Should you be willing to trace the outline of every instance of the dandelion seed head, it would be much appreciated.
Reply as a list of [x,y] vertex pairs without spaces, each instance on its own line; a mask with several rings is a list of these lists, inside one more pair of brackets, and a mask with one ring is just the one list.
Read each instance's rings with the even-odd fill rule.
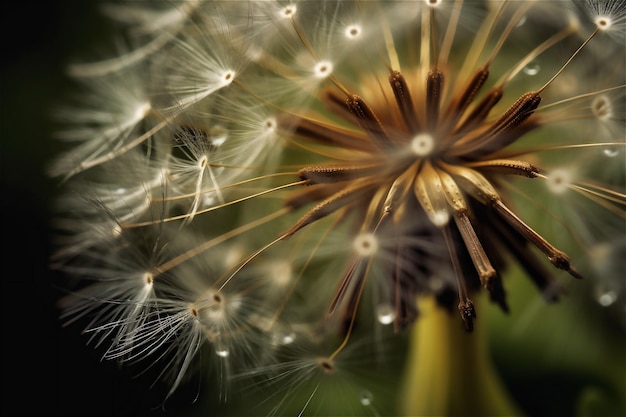
[[151,272],[145,272],[143,275],[142,279],[147,287],[152,287],[154,283],[154,274]]
[[[450,311],[457,307],[466,330],[473,330],[475,293],[489,291],[489,299],[508,311],[504,277],[510,263],[517,263],[549,299],[557,299],[558,268],[575,277],[616,275],[623,250],[612,240],[604,251],[591,246],[612,237],[616,217],[623,216],[623,167],[612,169],[623,149],[624,68],[606,63],[621,56],[600,31],[615,36],[624,25],[624,2],[586,1],[586,19],[567,11],[562,2],[451,2],[449,8],[440,0],[417,2],[192,2],[175,6],[129,5],[108,8],[137,46],[112,60],[79,67],[73,74],[92,86],[84,101],[64,112],[62,120],[73,124],[61,134],[69,149],[50,172],[67,178],[73,194],[60,201],[62,241],[55,262],[66,272],[95,282],[66,303],[68,317],[93,315],[88,331],[108,346],[106,359],[159,360],[174,389],[195,369],[200,346],[209,345],[211,366],[218,366],[220,382],[262,375],[265,384],[284,383],[289,388],[271,391],[286,394],[272,415],[313,384],[296,414],[323,401],[323,382],[342,383],[350,389],[351,406],[379,414],[372,391],[345,378],[355,356],[368,352],[366,371],[372,370],[388,334],[404,332],[420,317],[416,300],[428,296]],[[621,291],[612,281],[597,280],[595,299],[602,305],[620,304]],[[613,171],[602,179],[595,161]],[[574,267],[588,261],[582,274]]]
[[193,315],[199,318],[208,328],[218,330],[223,328],[227,328],[241,308],[243,304],[241,299],[235,294],[231,295],[227,295],[221,292],[210,290],[205,292],[199,300],[192,304],[191,308],[197,313]]
[[219,79],[221,80],[221,85],[219,86],[224,87],[230,85],[235,79],[236,72],[232,70],[228,69],[222,73],[218,75]]
[[607,16],[597,16],[594,20],[594,22],[600,30],[608,30],[611,28],[612,24],[612,20]]
[[425,157],[431,154],[435,147],[435,140],[431,134],[425,133],[421,133],[412,138],[411,143],[411,149],[415,155],[421,157]]
[[353,241],[353,247],[356,254],[360,256],[367,257],[373,256],[378,251],[379,245],[378,238],[374,234],[370,233],[363,233],[356,236]]
[[558,194],[562,194],[568,191],[572,184],[573,177],[570,169],[560,168],[552,171],[547,175],[547,186],[549,190],[553,193]]
[[603,150],[603,154],[608,157],[610,158],[614,158],[620,154],[619,150],[615,148],[606,148],[604,149]]
[[290,4],[281,9],[278,13],[281,18],[287,19],[291,19],[295,16],[297,11],[297,7],[295,5],[291,4]]
[[313,73],[314,73],[316,78],[325,78],[329,76],[332,72],[333,70],[333,64],[329,61],[324,60],[317,63],[315,65],[313,69]]
[[360,37],[361,37],[362,32],[362,28],[360,25],[356,24],[352,24],[352,25],[347,26],[344,32],[346,38],[352,40],[356,39]]
[[275,117],[269,117],[262,122],[262,129],[269,133],[275,133],[276,130],[278,125]]
[[434,8],[440,6],[443,2],[443,0],[424,0],[424,2],[428,7],[432,7]]
[[206,155],[202,155],[197,161],[197,168],[203,170],[207,165],[208,161],[208,157]]
[[575,3],[580,5],[591,21],[599,31],[606,33],[623,44],[624,40],[623,32],[626,27],[626,5],[621,0],[586,0],[581,3]]
[[334,363],[333,359],[326,357],[320,357],[315,360],[316,365],[318,369],[320,369],[323,373],[331,375],[335,373],[337,371],[335,363]]

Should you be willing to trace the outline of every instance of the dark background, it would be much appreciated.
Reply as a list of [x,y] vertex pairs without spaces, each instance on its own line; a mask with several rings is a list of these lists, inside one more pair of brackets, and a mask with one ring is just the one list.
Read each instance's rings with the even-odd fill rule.
[[[146,391],[145,381],[134,379],[131,372],[118,369],[114,363],[100,362],[100,352],[85,346],[86,340],[77,327],[62,328],[55,304],[61,293],[54,287],[57,277],[47,269],[47,259],[50,252],[49,226],[51,202],[58,184],[46,176],[45,167],[56,152],[55,142],[51,140],[50,111],[67,91],[68,82],[64,75],[64,64],[98,41],[107,32],[101,20],[95,19],[98,2],[87,0],[51,0],[47,1],[13,1],[5,3],[0,15],[2,35],[1,52],[0,166],[2,254],[1,265],[3,324],[2,351],[2,416],[139,416],[158,404],[158,392]],[[175,410],[164,415],[176,415]]]

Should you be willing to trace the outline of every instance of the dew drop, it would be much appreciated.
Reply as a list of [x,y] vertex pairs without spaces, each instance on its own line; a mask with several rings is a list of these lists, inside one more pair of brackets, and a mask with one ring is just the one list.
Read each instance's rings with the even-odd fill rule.
[[619,155],[619,151],[617,149],[613,148],[606,148],[603,150],[603,154],[608,157],[612,158],[617,156]]
[[604,307],[608,307],[614,304],[617,300],[617,295],[616,291],[612,290],[599,290],[596,295],[596,299],[599,304]]
[[215,351],[217,356],[222,357],[220,358],[225,358],[229,356],[229,350],[224,348],[217,348]]
[[362,390],[360,393],[360,403],[364,406],[371,406],[373,401],[374,396],[373,395],[370,391],[366,390]]
[[295,333],[292,332],[282,336],[281,340],[282,344],[286,345],[290,344],[294,342],[296,337]]
[[295,342],[296,338],[296,334],[293,332],[288,332],[277,330],[279,331],[273,331],[271,335],[272,344],[275,346],[282,346],[289,345]]
[[377,319],[380,323],[384,325],[388,325],[392,323],[395,319],[395,311],[392,305],[385,303],[386,304],[381,304],[377,306],[376,311]]
[[521,17],[516,25],[516,27],[520,27],[524,25],[526,23],[527,19],[527,18],[525,15]]
[[450,215],[448,211],[446,210],[438,210],[434,212],[433,212],[430,218],[433,224],[438,227],[442,227],[448,224],[448,223],[450,219]]
[[538,74],[540,70],[540,66],[536,63],[535,62],[531,62],[523,68],[523,71],[526,75],[533,76]]
[[429,7],[435,7],[439,6],[442,2],[442,0],[425,0],[426,5]]
[[216,201],[216,199],[212,194],[204,197],[202,202],[204,207],[210,207],[214,205]]

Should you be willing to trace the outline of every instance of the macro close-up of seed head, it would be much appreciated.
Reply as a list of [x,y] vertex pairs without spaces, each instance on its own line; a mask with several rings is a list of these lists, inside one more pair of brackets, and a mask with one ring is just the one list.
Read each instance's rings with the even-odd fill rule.
[[[191,415],[503,415],[613,415],[625,410],[623,344],[626,327],[625,250],[626,5],[616,0],[547,1],[437,0],[385,1],[125,1],[102,1],[97,11],[112,24],[112,35],[65,66],[72,85],[53,111],[58,152],[46,168],[58,188],[52,222],[54,250],[48,264],[62,278],[57,305],[62,325],[82,334],[85,341],[109,359],[153,377],[144,390],[163,389],[157,409],[163,415],[173,412],[183,390]],[[534,393],[551,389],[540,368],[571,382],[551,408],[541,411]],[[570,378],[566,365],[570,356],[587,357],[587,371]],[[585,356],[581,339],[596,345]]]

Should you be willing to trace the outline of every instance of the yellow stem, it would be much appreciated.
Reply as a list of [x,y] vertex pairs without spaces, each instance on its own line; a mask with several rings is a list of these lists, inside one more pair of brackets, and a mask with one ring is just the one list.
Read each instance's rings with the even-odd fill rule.
[[[425,298],[418,301],[420,315],[412,332],[409,357],[407,362],[401,406],[402,414],[409,416],[492,416],[505,417],[522,415],[500,381],[489,358],[486,342],[484,324],[479,315],[476,320],[473,333],[464,332],[461,319],[455,311],[449,312],[437,306],[433,298]],[[482,309],[477,309],[478,315]]]

